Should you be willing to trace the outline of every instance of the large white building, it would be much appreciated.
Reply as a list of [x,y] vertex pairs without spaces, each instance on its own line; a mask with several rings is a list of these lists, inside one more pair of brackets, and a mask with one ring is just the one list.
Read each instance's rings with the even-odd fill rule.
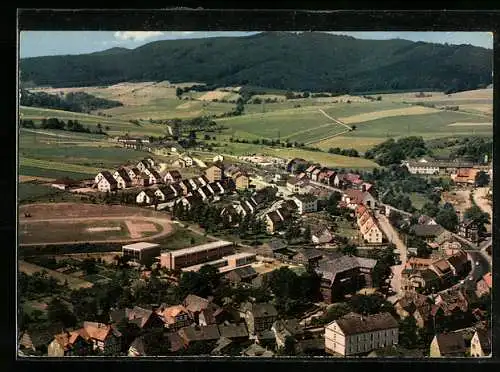
[[312,195],[306,194],[304,195],[299,195],[294,197],[293,199],[298,208],[298,213],[302,215],[302,214],[306,213],[315,212],[317,211],[317,198]]
[[397,320],[390,313],[380,313],[372,315],[364,316],[354,313],[350,313],[345,316],[334,321],[326,326],[325,331],[325,352],[332,354],[339,354],[343,356],[350,356],[369,352],[376,349],[398,344],[399,328]]

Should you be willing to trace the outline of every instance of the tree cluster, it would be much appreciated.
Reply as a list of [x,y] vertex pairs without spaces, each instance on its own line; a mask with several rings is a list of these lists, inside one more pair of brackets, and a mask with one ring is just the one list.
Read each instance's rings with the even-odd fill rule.
[[328,151],[329,153],[341,155],[346,156],[355,157],[359,157],[359,154],[357,150],[351,148],[349,149],[341,149],[338,147],[334,148],[330,148]]
[[83,92],[70,92],[64,95],[56,95],[43,92],[32,92],[22,89],[21,94],[20,105],[25,106],[38,107],[63,110],[77,112],[89,113],[94,110],[101,109],[107,109],[124,105],[120,102],[97,97]]
[[399,164],[404,160],[410,158],[415,158],[420,157],[429,153],[425,143],[422,137],[410,136],[411,137],[406,137],[396,140],[391,138],[379,144],[365,152],[365,158],[372,159],[379,164],[385,166],[393,164]]

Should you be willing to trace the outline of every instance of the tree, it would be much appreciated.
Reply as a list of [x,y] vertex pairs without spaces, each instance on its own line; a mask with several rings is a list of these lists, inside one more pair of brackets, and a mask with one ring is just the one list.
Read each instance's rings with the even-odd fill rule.
[[177,87],[176,90],[176,97],[179,99],[181,99],[181,97],[183,93],[183,89],[179,87]]
[[82,261],[81,267],[85,272],[87,275],[96,274],[98,271],[95,259],[91,258],[89,258]]
[[415,318],[412,316],[408,316],[399,322],[399,344],[403,347],[408,349],[412,349],[418,347],[419,338],[418,335],[418,329]]
[[483,187],[488,185],[490,181],[490,177],[486,172],[482,171],[481,171],[477,173],[475,177],[475,186],[478,187]]
[[309,242],[311,239],[311,229],[310,225],[306,225],[306,227],[304,229],[303,235],[304,241]]
[[435,219],[437,223],[446,229],[450,231],[455,232],[459,221],[458,216],[454,208],[450,203],[446,203],[439,211],[436,215]]
[[324,317],[325,321],[329,323],[342,317],[352,311],[351,307],[346,303],[338,303],[328,308],[328,309],[325,316]]
[[387,311],[392,312],[393,308],[391,303],[385,300],[383,296],[379,294],[365,295],[359,295],[357,294],[352,296],[349,302],[349,306],[351,307],[354,312],[365,315],[375,314],[380,312]]
[[76,318],[67,305],[61,301],[58,297],[54,297],[48,304],[47,310],[48,316],[49,321],[53,323],[60,322],[66,327],[73,327],[76,323]]
[[477,205],[473,205],[473,206],[467,209],[464,213],[464,218],[472,221],[477,224],[479,228],[479,232],[483,233],[486,231],[485,224],[489,224],[490,220],[489,214],[485,212],[482,211]]
[[353,244],[347,244],[343,246],[341,250],[342,254],[350,256],[356,256],[357,254],[357,247]]
[[211,292],[213,293],[217,288],[220,284],[220,278],[218,269],[211,265],[203,265],[198,272],[201,277],[201,280],[209,285]]

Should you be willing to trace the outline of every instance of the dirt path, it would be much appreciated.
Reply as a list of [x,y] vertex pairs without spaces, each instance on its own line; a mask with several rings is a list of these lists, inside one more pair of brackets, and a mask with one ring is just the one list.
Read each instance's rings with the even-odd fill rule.
[[318,110],[326,117],[330,119],[336,123],[342,125],[348,129],[349,130],[351,130],[351,127],[345,124],[337,119],[334,118],[329,115],[324,111],[321,109]]
[[146,237],[140,237],[125,239],[99,240],[71,241],[43,242],[45,243],[19,243],[20,246],[32,246],[55,245],[65,244],[86,243],[118,243],[133,242],[138,240],[142,240],[146,241],[156,239],[167,235],[171,233],[173,229],[171,220],[168,218],[159,218],[139,216],[116,217],[112,216],[108,217],[92,217],[72,218],[68,220],[68,218],[35,219],[25,219],[18,222],[21,224],[26,224],[32,222],[63,222],[61,221],[81,222],[101,220],[122,220],[126,221],[131,219],[136,220],[141,220],[145,222],[154,222],[160,225],[163,230],[156,234]]
[[[483,187],[481,188],[477,188],[473,193],[473,199],[477,206],[484,212],[488,213],[489,217],[490,217],[490,221],[492,221],[492,207],[489,201],[486,197],[489,187]],[[491,230],[491,224],[487,224],[486,227],[488,232],[492,231]]]

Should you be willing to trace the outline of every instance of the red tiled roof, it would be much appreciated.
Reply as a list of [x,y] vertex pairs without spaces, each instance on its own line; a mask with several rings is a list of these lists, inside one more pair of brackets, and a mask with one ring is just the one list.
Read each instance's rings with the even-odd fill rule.
[[490,289],[491,287],[492,289],[492,273],[490,272],[486,274],[483,277],[483,279]]

